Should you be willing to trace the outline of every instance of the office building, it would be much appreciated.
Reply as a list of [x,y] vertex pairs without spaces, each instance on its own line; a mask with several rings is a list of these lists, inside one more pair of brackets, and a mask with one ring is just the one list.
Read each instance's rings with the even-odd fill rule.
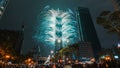
[[84,58],[89,58],[94,57],[94,56],[91,44],[90,42],[80,42],[79,45],[80,45],[79,48],[79,53],[81,58],[86,57]]
[[2,16],[4,13],[9,2],[9,0],[1,0],[0,3],[0,18],[1,20]]
[[79,28],[80,38],[79,36],[80,41],[85,42],[90,42],[94,53],[95,58],[96,57],[98,57],[98,54],[101,50],[101,46],[96,32],[92,19],[88,8],[80,7],[78,7],[77,12],[77,16]]
[[22,50],[22,45],[24,38],[23,39],[24,34],[23,36],[23,31],[24,29],[22,25],[22,30],[17,30],[19,31],[15,30],[17,31],[12,30],[8,30],[2,29],[0,31],[0,46],[1,44],[0,48],[2,46],[8,47],[12,47],[15,51],[17,55],[20,55]]

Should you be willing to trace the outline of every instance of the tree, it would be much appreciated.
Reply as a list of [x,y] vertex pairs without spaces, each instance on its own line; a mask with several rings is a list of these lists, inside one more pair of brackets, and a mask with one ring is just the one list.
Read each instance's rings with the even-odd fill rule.
[[101,25],[106,29],[109,31],[107,32],[110,32],[118,34],[118,35],[120,39],[120,11],[116,11],[112,12],[108,11],[104,11],[97,17],[96,22]]
[[70,57],[71,58],[73,54],[76,56],[77,59],[79,56],[79,46],[76,42],[76,44],[70,45],[64,48],[60,49],[58,53],[58,57],[67,56],[65,57]]
[[76,49],[69,46],[66,47],[61,49],[60,50],[59,52],[61,56],[65,55],[66,56],[70,56],[72,52],[73,53],[75,50]]
[[115,11],[118,11],[119,9],[119,3],[117,4],[116,2],[120,2],[120,0],[115,1],[117,0],[110,0],[112,1],[112,5],[113,5]]
[[114,12],[109,11],[105,11],[101,12],[101,14],[97,17],[96,22],[101,25],[106,29],[109,31],[107,32],[117,33],[119,37],[120,40],[120,16],[119,3],[116,2],[120,2],[120,0],[115,1],[117,0],[111,0],[112,2],[112,4],[114,8]]

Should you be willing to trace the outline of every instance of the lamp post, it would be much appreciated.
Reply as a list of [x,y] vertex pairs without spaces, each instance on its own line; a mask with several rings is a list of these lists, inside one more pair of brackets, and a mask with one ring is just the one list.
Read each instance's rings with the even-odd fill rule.
[[10,55],[6,55],[5,58],[8,59],[10,58]]
[[6,62],[8,62],[8,61],[10,57],[10,55],[5,55]]
[[51,52],[51,57],[53,57],[53,55],[54,51],[52,49],[51,51],[50,54]]

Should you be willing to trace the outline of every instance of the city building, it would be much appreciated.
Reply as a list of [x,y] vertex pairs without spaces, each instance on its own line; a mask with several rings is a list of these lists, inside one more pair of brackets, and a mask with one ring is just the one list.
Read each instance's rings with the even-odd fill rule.
[[24,38],[23,39],[24,34],[23,36],[24,26],[22,26],[22,30],[17,31],[9,30],[2,30],[1,28],[0,33],[0,45],[3,46],[1,45],[5,46],[4,45],[12,47],[15,51],[17,55],[20,55],[22,50],[21,47],[22,49],[22,45]]
[[0,0],[0,20],[5,11],[8,4],[9,0]]
[[79,28],[80,37],[79,38],[81,42],[90,42],[93,50],[94,56],[94,57],[98,57],[98,54],[101,50],[101,46],[96,32],[92,19],[88,8],[80,7],[78,7],[77,12],[77,16]]
[[80,42],[79,45],[80,45],[79,48],[79,53],[81,58],[85,57],[83,58],[89,58],[94,57],[94,56],[91,44],[90,42]]

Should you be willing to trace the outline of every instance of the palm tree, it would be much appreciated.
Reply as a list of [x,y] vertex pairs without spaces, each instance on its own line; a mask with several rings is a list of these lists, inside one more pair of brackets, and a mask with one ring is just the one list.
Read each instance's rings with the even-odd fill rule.
[[97,17],[96,22],[101,25],[106,29],[109,31],[107,32],[110,32],[118,34],[120,40],[120,11],[116,11],[112,12],[108,11],[104,11]]
[[59,52],[61,56],[66,55],[66,56],[70,56],[75,50],[75,49],[69,46],[68,47],[62,48]]
[[62,56],[60,57],[65,56],[72,58],[71,57],[73,54],[74,53],[77,59],[79,56],[79,45],[77,44],[72,44],[74,45],[70,45],[66,47],[59,50],[59,56]]
[[[99,24],[103,26],[104,28],[108,30],[108,33],[114,33],[118,35],[118,39],[120,40],[120,12],[119,8],[120,4],[120,0],[115,1],[117,0],[111,0],[114,8],[114,11],[113,12],[109,11],[102,11],[98,17],[96,19],[97,24]],[[118,2],[118,3],[117,4],[117,2]]]

